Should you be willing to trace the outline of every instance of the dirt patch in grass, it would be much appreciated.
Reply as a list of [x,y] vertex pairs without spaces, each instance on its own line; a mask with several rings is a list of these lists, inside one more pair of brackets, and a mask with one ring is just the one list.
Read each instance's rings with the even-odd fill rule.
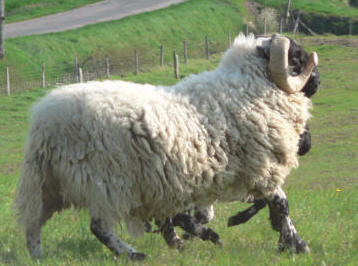
[[304,45],[334,45],[350,47],[358,47],[358,39],[354,39],[342,38],[337,39],[319,38],[305,38],[300,40],[300,42]]

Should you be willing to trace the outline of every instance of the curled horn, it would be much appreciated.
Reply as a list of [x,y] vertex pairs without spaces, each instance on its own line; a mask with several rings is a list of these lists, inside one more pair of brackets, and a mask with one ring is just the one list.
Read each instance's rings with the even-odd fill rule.
[[270,50],[270,57],[269,68],[271,72],[273,80],[278,87],[285,91],[289,93],[294,93],[301,90],[305,85],[310,77],[313,70],[318,64],[318,57],[316,52],[312,52],[309,57],[307,64],[301,74],[297,76],[291,76],[289,72],[288,56],[288,52],[290,45],[290,41],[288,38],[281,36],[277,34],[273,36],[272,40],[272,44]]

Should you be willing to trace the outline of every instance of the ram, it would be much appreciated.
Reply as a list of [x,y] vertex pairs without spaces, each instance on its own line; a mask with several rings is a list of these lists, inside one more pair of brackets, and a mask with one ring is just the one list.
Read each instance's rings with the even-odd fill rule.
[[[165,240],[169,246],[178,248],[179,250],[183,248],[184,244],[175,232],[174,227],[177,226],[181,227],[185,232],[183,236],[186,239],[196,236],[204,240],[209,240],[215,244],[221,245],[221,241],[219,235],[210,228],[209,228],[204,225],[214,218],[214,212],[213,205],[199,209],[195,208],[194,216],[190,215],[193,210],[188,210],[173,217],[167,219],[165,223],[160,229],[154,232],[161,231]],[[288,51],[288,58],[291,75],[297,75],[302,72],[309,59],[307,52],[294,40],[290,38],[290,47]],[[255,203],[243,211],[238,212],[236,215],[230,217],[228,221],[228,226],[235,226],[246,222],[249,220],[263,208],[267,205],[265,199],[256,200],[252,198],[248,202]],[[311,98],[317,91],[321,82],[319,73],[316,66],[312,72],[310,77],[307,82],[301,90],[307,98]],[[311,136],[308,124],[306,124],[304,132],[300,136],[298,144],[298,155],[303,156],[311,149]],[[270,57],[270,46],[258,46],[257,48],[260,54],[268,60]],[[270,208],[270,218],[275,219],[271,212],[274,210]],[[260,41],[263,39],[259,37]]]
[[[225,53],[220,64],[215,70],[190,76],[170,87],[143,85],[120,81],[109,81],[70,85],[52,91],[33,107],[31,123],[15,202],[18,209],[20,223],[25,227],[28,251],[34,256],[41,256],[41,228],[54,213],[70,206],[88,209],[91,217],[90,229],[97,238],[116,254],[127,253],[130,259],[140,260],[145,258],[145,254],[138,252],[115,235],[113,228],[116,222],[123,220],[130,234],[138,237],[145,231],[145,223],[150,220],[163,221],[193,206],[208,206],[215,201],[247,200],[252,197],[267,201],[272,209],[274,226],[280,233],[279,247],[297,252],[308,252],[309,248],[298,234],[289,217],[287,198],[281,187],[290,171],[298,165],[297,155],[299,139],[310,116],[311,101],[301,91],[309,79],[318,63],[317,54],[313,52],[299,75],[291,74],[288,61],[290,39],[277,35],[262,40],[240,35],[235,40],[233,47]],[[260,52],[269,47],[270,59]]]

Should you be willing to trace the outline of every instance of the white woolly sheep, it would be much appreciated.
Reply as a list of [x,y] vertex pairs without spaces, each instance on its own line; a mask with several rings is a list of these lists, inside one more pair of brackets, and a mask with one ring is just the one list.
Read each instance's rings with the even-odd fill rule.
[[[221,245],[220,236],[210,228],[205,226],[214,216],[213,204],[208,207],[199,209],[195,208],[194,216],[191,215],[191,210],[186,211],[166,220],[165,224],[160,228],[164,238],[169,246],[182,249],[184,244],[175,232],[174,226],[180,226],[185,232],[183,236],[186,239],[196,236],[204,240],[209,240],[215,244]],[[309,55],[294,40],[289,38],[290,40],[290,47],[288,53],[288,59],[292,75],[297,75],[302,72],[309,59]],[[259,211],[266,206],[266,201],[263,199],[256,200],[252,198],[249,202],[255,203],[243,211],[238,212],[236,215],[230,217],[228,221],[228,226],[235,226],[246,222],[252,218]],[[314,68],[310,78],[304,86],[301,91],[309,98],[316,93],[320,84],[320,76],[317,68]],[[298,147],[298,155],[303,156],[311,149],[311,136],[308,124],[306,124],[305,130],[300,136]],[[260,54],[269,60],[270,56],[270,50],[268,45],[264,47],[258,47]],[[272,215],[272,210],[270,209],[271,220],[275,218]]]
[[[33,107],[32,122],[29,133],[16,200],[20,221],[25,228],[28,250],[32,256],[41,256],[41,228],[54,212],[71,206],[88,208],[91,218],[91,231],[100,241],[117,254],[127,253],[130,259],[144,260],[145,255],[136,251],[113,233],[113,225],[120,220],[124,221],[130,234],[137,237],[143,234],[145,221],[163,221],[192,206],[207,206],[216,200],[223,201],[239,200],[246,201],[249,197],[268,201],[274,215],[275,229],[280,232],[279,246],[298,252],[309,252],[308,246],[298,235],[289,217],[287,198],[281,187],[292,168],[298,167],[297,152],[299,139],[310,116],[311,102],[301,91],[317,64],[317,55],[313,52],[301,74],[296,76],[290,74],[288,61],[289,39],[276,35],[271,38],[255,40],[253,36],[246,37],[240,34],[232,48],[227,51],[217,69],[188,77],[171,87],[143,85],[120,81],[109,81],[70,85],[54,90]],[[270,46],[270,60],[266,59],[259,50]]]

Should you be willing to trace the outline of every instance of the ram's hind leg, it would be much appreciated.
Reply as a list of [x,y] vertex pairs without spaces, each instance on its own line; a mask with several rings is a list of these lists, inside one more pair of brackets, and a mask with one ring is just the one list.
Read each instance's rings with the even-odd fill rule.
[[178,249],[179,251],[183,250],[184,246],[183,242],[182,241],[175,231],[175,230],[172,218],[167,218],[165,222],[162,224],[161,225],[158,221],[157,224],[158,224],[160,228],[160,232],[162,233],[163,237],[168,245],[170,247]]
[[51,195],[45,191],[43,191],[42,198],[42,205],[41,212],[40,216],[36,217],[32,220],[31,224],[27,224],[25,229],[26,233],[26,237],[27,247],[30,253],[34,257],[39,257],[42,255],[41,240],[41,235],[42,227],[48,219],[50,219],[55,211],[59,211],[63,208],[62,199],[57,195],[55,196],[51,194]]
[[131,260],[136,260],[140,261],[145,259],[146,255],[142,253],[139,253],[118,237],[116,235],[113,231],[113,225],[108,223],[104,220],[100,218],[91,218],[91,223],[90,227],[91,231],[103,244],[117,255],[119,255],[125,252]]
[[298,234],[289,216],[289,212],[288,201],[286,196],[284,192],[279,187],[271,197],[267,198],[269,203],[270,213],[270,218],[273,229],[280,232],[279,245],[279,251],[284,251],[282,250],[288,249],[294,252],[298,253],[302,252],[306,253],[310,251],[307,245],[301,238]]
[[172,218],[173,224],[175,226],[179,226],[184,230],[191,235],[196,236],[205,241],[205,240],[209,240],[215,244],[222,245],[222,243],[220,239],[220,236],[210,228],[202,224],[198,219],[194,217],[189,214],[177,214],[176,216]]

